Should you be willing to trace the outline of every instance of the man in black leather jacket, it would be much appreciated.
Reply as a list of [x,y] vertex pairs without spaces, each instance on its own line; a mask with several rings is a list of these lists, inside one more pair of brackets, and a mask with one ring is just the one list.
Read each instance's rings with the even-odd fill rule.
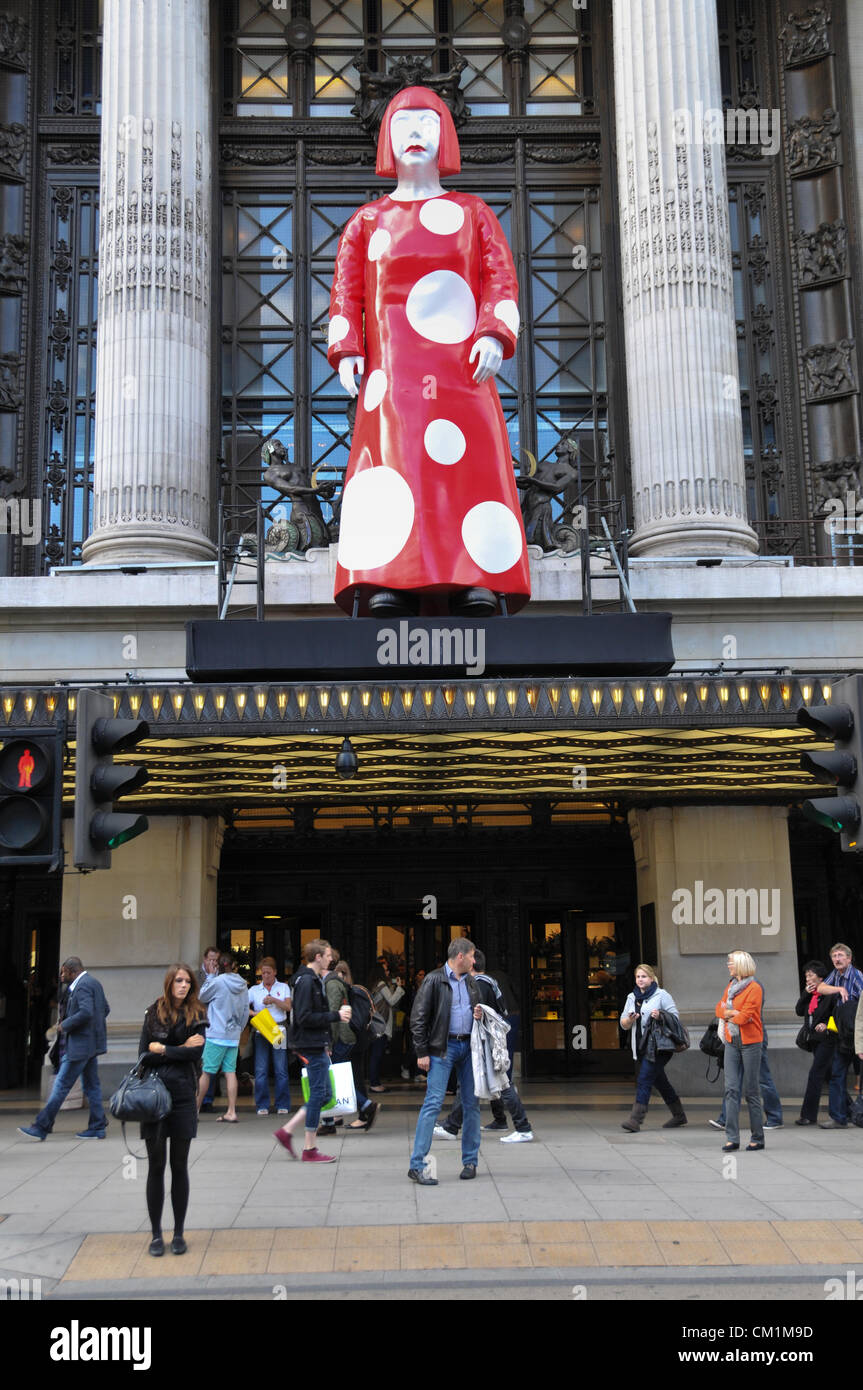
[[428,1073],[426,1096],[419,1115],[408,1177],[420,1185],[437,1185],[437,1181],[426,1169],[426,1158],[431,1144],[434,1125],[442,1103],[451,1071],[456,1067],[464,1110],[464,1127],[462,1133],[462,1179],[475,1178],[480,1140],[480,1120],[479,1105],[474,1093],[470,1035],[474,1018],[480,1016],[479,993],[470,972],[474,959],[474,945],[468,940],[460,937],[449,944],[446,965],[426,976],[417,995],[411,1014],[411,1033],[418,1067]]

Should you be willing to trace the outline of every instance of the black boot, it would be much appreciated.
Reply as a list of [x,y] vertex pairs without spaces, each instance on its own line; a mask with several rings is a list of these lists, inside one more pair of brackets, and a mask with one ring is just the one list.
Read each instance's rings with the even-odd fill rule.
[[419,609],[419,599],[414,595],[405,591],[387,590],[379,590],[368,599],[368,611],[371,617],[400,617],[415,616]]
[[473,587],[454,593],[450,599],[450,611],[455,615],[477,618],[494,616],[498,610],[498,601],[493,591],[480,587]]

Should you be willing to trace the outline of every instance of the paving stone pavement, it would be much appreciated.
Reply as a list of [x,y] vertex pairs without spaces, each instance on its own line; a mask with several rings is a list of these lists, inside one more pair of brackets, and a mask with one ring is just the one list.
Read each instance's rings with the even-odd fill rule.
[[40,1278],[47,1297],[218,1295],[270,1294],[274,1287],[321,1287],[348,1274],[388,1283],[453,1273],[467,1279],[523,1271],[527,1279],[642,1273],[644,1283],[676,1270],[783,1271],[790,1277],[841,1275],[855,1265],[863,1275],[863,1132],[786,1129],[769,1132],[764,1153],[722,1155],[723,1135],[705,1123],[714,1107],[690,1102],[688,1127],[664,1131],[665,1114],[657,1105],[639,1135],[622,1132],[623,1105],[534,1106],[535,1143],[502,1145],[497,1134],[484,1134],[477,1180],[460,1182],[460,1144],[435,1141],[432,1153],[440,1186],[420,1189],[406,1178],[418,1102],[387,1105],[386,1097],[372,1133],[345,1134],[321,1144],[340,1161],[318,1167],[293,1163],[271,1136],[277,1120],[241,1110],[241,1124],[228,1128],[206,1115],[192,1147],[186,1257],[149,1258],[145,1199],[146,1161],[127,1154],[117,1125],[105,1141],[76,1140],[81,1114],[62,1114],[48,1142],[36,1145],[15,1132],[21,1117],[0,1115],[0,1279]]

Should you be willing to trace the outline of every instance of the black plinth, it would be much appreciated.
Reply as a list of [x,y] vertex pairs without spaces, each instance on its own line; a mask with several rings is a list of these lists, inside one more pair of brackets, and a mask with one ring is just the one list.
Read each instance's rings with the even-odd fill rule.
[[497,617],[473,620],[465,618],[354,619],[327,617],[291,621],[201,620],[187,622],[187,674],[194,681],[253,680],[311,680],[414,678],[435,675],[463,678],[539,675],[612,677],[665,675],[674,663],[671,635],[672,614],[651,612],[577,616]]

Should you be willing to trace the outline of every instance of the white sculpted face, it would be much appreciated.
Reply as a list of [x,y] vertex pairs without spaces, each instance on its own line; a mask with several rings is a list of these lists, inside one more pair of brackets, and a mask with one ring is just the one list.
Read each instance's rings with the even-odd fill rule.
[[390,123],[390,137],[396,166],[415,168],[436,163],[440,145],[440,117],[434,110],[417,108],[399,111],[392,116]]

